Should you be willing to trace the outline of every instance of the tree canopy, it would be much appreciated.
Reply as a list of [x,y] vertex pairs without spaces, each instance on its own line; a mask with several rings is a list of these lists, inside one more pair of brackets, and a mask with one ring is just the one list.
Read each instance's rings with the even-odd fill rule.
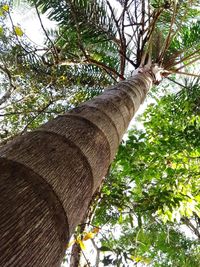
[[[150,105],[140,119],[144,125],[144,130],[131,129],[128,138],[121,146],[110,173],[102,189],[98,206],[95,213],[94,224],[107,226],[106,230],[120,224],[121,232],[119,239],[114,237],[111,230],[106,239],[102,238],[102,242],[106,246],[105,251],[114,251],[114,255],[104,258],[106,262],[122,266],[124,261],[131,259],[136,262],[141,262],[155,266],[199,266],[199,240],[200,236],[199,227],[200,206],[199,187],[200,174],[199,169],[200,151],[199,128],[200,124],[198,107],[199,93],[199,85],[195,83],[186,87],[177,93],[168,95],[156,100],[155,104]],[[190,230],[182,229],[181,225],[186,225]],[[190,231],[194,234],[191,240]]]
[[[182,72],[188,75],[198,76],[198,73],[191,73],[190,66],[199,60],[199,25],[198,16],[199,12],[198,1],[131,1],[116,1],[114,5],[108,1],[69,0],[65,1],[47,1],[31,0],[29,1],[16,1],[2,2],[0,12],[0,24],[1,74],[3,78],[3,83],[1,91],[1,137],[7,139],[12,136],[36,127],[43,122],[61,112],[65,111],[82,101],[100,93],[105,87],[129,76],[135,69],[149,62],[160,65],[165,71],[164,76],[168,76],[172,73]],[[42,46],[31,41],[31,36],[27,36],[22,25],[18,25],[14,20],[14,12],[16,3],[21,3],[21,12],[26,11],[32,8],[36,18],[40,22],[45,42]],[[45,13],[50,19],[56,21],[57,29],[45,29],[41,13]]]

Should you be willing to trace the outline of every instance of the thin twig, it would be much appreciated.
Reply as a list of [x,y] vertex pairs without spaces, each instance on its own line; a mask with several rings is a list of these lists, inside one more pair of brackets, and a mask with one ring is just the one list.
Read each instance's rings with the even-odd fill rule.
[[93,239],[91,239],[91,241],[93,245],[96,250],[97,253],[95,263],[95,267],[99,267],[100,257],[100,250]]
[[194,74],[186,72],[182,72],[174,70],[173,72],[172,70],[167,73],[171,74],[169,73],[181,74],[190,76],[194,77],[198,77],[199,79],[200,75],[200,74]]
[[52,46],[52,48],[54,52],[57,60],[56,59],[56,62],[59,58],[58,52],[53,42],[47,33],[46,29],[45,29],[43,24],[42,21],[41,17],[39,13],[37,5],[35,3],[35,8],[38,18],[40,22],[41,27],[44,32],[44,33],[51,44]]
[[[196,50],[190,54],[184,57],[180,60],[176,62],[173,63],[175,64],[168,65],[167,64],[166,69],[170,69],[170,68],[175,66],[179,64],[188,59],[191,59],[192,56],[196,56],[197,53],[200,52],[200,48]],[[179,52],[182,53],[185,51],[183,50],[181,51]],[[188,49],[185,49],[186,52]]]
[[0,70],[4,72],[7,76],[9,81],[9,88],[6,92],[0,99],[0,105],[1,105],[7,101],[10,98],[12,91],[13,88],[15,91],[16,87],[13,85],[12,80],[12,78],[9,70],[4,66],[4,67],[0,65]]
[[[78,45],[84,56],[88,62],[89,63],[94,64],[99,67],[106,71],[108,73],[114,74],[113,75],[124,79],[119,73],[110,67],[101,62],[99,62],[91,58],[89,54],[86,51],[82,42],[82,39],[80,31],[78,22],[76,16],[75,8],[72,2],[70,1],[68,1],[70,5],[72,13],[75,23],[77,37],[78,41]],[[112,75],[111,77],[113,78]]]
[[89,56],[87,54],[87,59],[89,63],[92,63],[101,68],[109,72],[115,76],[119,77],[120,79],[124,79],[124,77],[119,73],[117,71],[101,62],[97,61],[93,59]]
[[91,267],[91,265],[85,254],[81,248],[81,251],[83,255],[85,260],[88,267]]
[[171,79],[170,77],[166,77],[167,79],[182,87],[187,89],[187,87],[180,83],[175,80]]
[[120,73],[123,77],[124,75],[125,70],[126,56],[126,41],[124,29],[125,29],[124,25],[125,21],[125,15],[127,7],[128,1],[130,0],[125,0],[123,9],[121,17],[122,18],[121,21],[122,24],[121,29],[121,41],[120,58]]
[[200,60],[200,56],[191,61],[185,64],[177,69],[175,70],[178,71],[179,71],[179,70],[184,68],[189,65],[190,65],[199,60]]
[[162,50],[160,54],[159,60],[158,61],[162,63],[163,63],[164,57],[164,55],[169,46],[171,42],[170,38],[172,33],[172,28],[174,24],[175,20],[176,13],[177,9],[177,5],[174,3],[173,13],[172,16],[170,24],[170,26],[167,37]]
[[39,113],[35,115],[27,124],[24,128],[21,133],[21,135],[25,133],[27,130],[30,124],[42,113],[52,104],[52,101],[50,101],[43,109],[38,112]]

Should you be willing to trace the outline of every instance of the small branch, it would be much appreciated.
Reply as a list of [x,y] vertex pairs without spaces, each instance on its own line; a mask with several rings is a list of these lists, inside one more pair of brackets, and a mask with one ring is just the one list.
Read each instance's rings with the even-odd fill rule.
[[171,36],[171,41],[173,39],[175,35],[179,32],[183,24],[184,19],[185,19],[189,9],[185,8],[184,11],[183,17],[179,23],[179,25],[178,25],[176,30]]
[[[195,57],[197,53],[200,52],[200,48],[196,50],[190,54],[184,57],[180,60],[176,62],[175,63],[165,67],[167,68],[168,69],[177,65],[188,59],[192,59],[190,58],[194,55]],[[183,49],[180,53],[180,54],[184,52],[184,51]],[[185,49],[186,52],[188,49]]]
[[108,66],[101,62],[99,62],[91,58],[89,58],[91,57],[87,55],[87,59],[89,63],[92,63],[101,68],[111,73],[115,76],[119,77],[120,79],[124,80],[124,77],[119,73],[112,68]]
[[145,0],[142,0],[142,12],[141,16],[142,14],[141,18],[142,32],[143,33],[144,32],[145,22]]
[[178,71],[183,68],[184,68],[189,65],[190,65],[199,60],[200,60],[200,56],[191,61],[185,64],[177,69],[175,70]]
[[14,34],[18,43],[18,45],[20,45],[25,52],[28,53],[28,51],[26,49],[21,43],[19,39],[17,34],[16,33],[14,24],[12,18],[10,14],[10,11],[8,11],[8,15],[11,23]]
[[200,232],[199,231],[192,223],[188,218],[184,217],[183,219],[182,217],[182,220],[190,229],[198,238],[200,241]]
[[59,57],[58,52],[54,44],[51,39],[48,35],[46,29],[45,29],[43,24],[42,21],[41,17],[39,13],[37,5],[35,3],[35,8],[38,18],[40,22],[41,27],[50,43],[51,43],[53,50],[55,54],[54,56],[56,56],[57,61]]
[[[113,8],[112,7],[108,0],[106,2],[108,6],[111,13],[112,18],[115,23],[120,40],[120,50],[122,54],[125,54],[126,52],[126,39],[124,35],[124,21],[126,8],[128,1],[128,0],[125,1],[124,6],[121,17],[122,17],[122,29],[120,29],[119,22],[120,21],[116,19]],[[120,57],[120,79],[124,79],[125,61],[125,57],[121,56]]]
[[21,135],[25,133],[27,130],[30,124],[42,113],[52,104],[52,101],[50,101],[43,109],[38,112],[39,113],[35,115],[27,124],[24,128],[21,133]]
[[[124,79],[124,77],[122,76],[116,71],[110,67],[101,62],[99,62],[91,58],[90,55],[88,55],[82,43],[82,40],[80,31],[79,26],[77,22],[76,14],[75,12],[73,3],[70,1],[69,1],[71,8],[72,14],[74,18],[76,28],[76,32],[78,41],[78,45],[83,54],[86,59],[88,63],[94,64],[99,67],[103,69],[108,73],[110,73],[122,79]],[[111,77],[113,78],[112,75]]]
[[17,88],[13,85],[12,80],[12,78],[10,72],[7,68],[0,65],[0,70],[4,72],[7,76],[9,81],[9,88],[5,94],[0,98],[0,105],[1,105],[7,101],[10,97],[12,92],[12,88],[13,89]]
[[[144,39],[143,40],[140,53],[141,54],[139,60],[139,65],[140,65],[144,63],[143,61],[145,60],[147,55],[148,55],[148,49],[151,49],[151,41],[156,24],[157,21],[163,10],[164,9],[159,9],[161,10],[157,10],[159,11],[153,15],[153,19],[148,28],[144,30],[144,32],[147,31],[147,33]],[[148,46],[145,52],[144,53],[145,45],[146,47],[148,43]]]
[[187,87],[180,83],[174,80],[169,77],[166,77],[167,79],[182,87],[187,89]]
[[125,15],[127,7],[128,1],[130,0],[126,0],[124,3],[124,5],[121,17],[122,17],[121,22],[122,20],[121,34],[122,38],[121,39],[120,60],[120,73],[123,77],[124,75],[126,59],[126,41],[124,29],[125,29],[124,25],[125,21]]
[[121,53],[123,52],[119,50],[119,53],[124,57],[125,57],[126,60],[130,63],[136,68],[137,66],[134,62],[134,61],[130,59],[130,58],[126,56],[126,53],[125,55]]
[[129,24],[124,25],[124,27],[137,26],[141,26],[142,24],[143,23],[138,23],[134,22]]
[[93,245],[96,250],[97,253],[95,263],[95,267],[99,267],[100,259],[100,250],[93,239],[91,239],[91,241]]
[[148,26],[150,26],[151,10],[150,9],[150,0],[148,0],[148,13],[147,14]]
[[162,50],[160,54],[159,61],[159,62],[163,63],[164,57],[164,55],[169,46],[171,42],[170,38],[172,33],[172,28],[174,24],[175,20],[175,18],[177,7],[175,3],[174,4],[173,14],[171,19],[170,28],[165,42]]
[[194,77],[198,77],[199,79],[200,75],[200,74],[195,74],[184,72],[182,72],[174,70],[175,71],[170,71],[167,73],[171,74],[169,73],[181,74],[190,76]]
[[120,38],[120,42],[122,39],[122,37],[119,25],[118,20],[116,18],[112,7],[108,0],[106,2],[108,6],[111,13],[111,15],[113,19],[113,20],[115,23],[117,30],[118,33]]
[[153,26],[154,29],[154,26],[161,14],[163,10],[163,8],[161,8],[156,12],[157,11],[152,12],[152,16],[151,14],[152,20],[149,25],[144,31],[144,33],[149,31]]
[[91,265],[84,252],[83,251],[82,249],[81,251],[83,255],[85,260],[88,267],[91,267]]
[[[136,22],[132,23],[133,18],[131,17],[133,16],[131,16],[129,11],[127,11],[128,18],[130,22],[130,26],[131,26],[133,32],[131,36],[129,37],[131,37],[127,44],[127,48],[128,46],[131,42],[132,41],[133,41],[135,46],[137,45],[135,44],[137,44],[133,38],[135,37],[137,27],[140,26],[139,23]],[[137,26],[135,30],[134,27],[134,26]]]

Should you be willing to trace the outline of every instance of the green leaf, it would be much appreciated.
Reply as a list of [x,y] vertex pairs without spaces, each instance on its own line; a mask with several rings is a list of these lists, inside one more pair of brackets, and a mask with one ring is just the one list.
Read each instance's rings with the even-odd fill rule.
[[14,26],[14,30],[16,35],[20,37],[22,37],[24,33],[20,27],[18,26]]
[[106,246],[102,246],[98,249],[100,249],[100,251],[110,251],[112,250],[108,247]]
[[2,8],[3,11],[8,12],[9,10],[9,5],[3,5]]
[[2,26],[0,26],[0,35],[3,35],[4,31]]

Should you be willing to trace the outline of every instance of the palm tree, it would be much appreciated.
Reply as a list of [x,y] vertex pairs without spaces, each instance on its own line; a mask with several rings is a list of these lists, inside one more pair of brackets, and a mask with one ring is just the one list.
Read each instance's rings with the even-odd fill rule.
[[[152,85],[158,84],[163,77],[175,72],[179,73],[183,66],[194,63],[199,57],[198,43],[194,39],[187,41],[194,46],[185,48],[183,40],[197,33],[196,24],[187,26],[188,16],[195,13],[188,5],[179,4],[175,1],[170,1],[166,8],[166,2],[159,1],[153,6],[145,1],[121,1],[122,11],[118,18],[112,6],[107,2],[108,12],[104,4],[94,1],[73,1],[49,1],[45,3],[41,1],[34,1],[36,8],[41,5],[44,11],[50,9],[50,16],[61,22],[61,37],[54,42],[50,41],[52,54],[44,56],[46,63],[57,64],[92,64],[98,66],[116,80],[124,80],[105,90],[103,94],[46,123],[34,131],[23,135],[8,143],[0,149],[1,158],[0,162],[1,190],[0,199],[1,221],[0,261],[3,266],[60,266],[65,251],[66,245],[77,224],[81,222],[93,195],[101,183],[116,152],[123,135],[131,119],[145,98]],[[102,39],[92,47],[92,43],[100,37],[106,37],[109,42],[114,43],[113,51],[119,51],[119,63],[114,70],[112,61],[105,63],[106,55],[103,51],[104,43]],[[74,52],[61,57],[56,45],[61,46],[61,50],[65,50],[67,46],[62,45],[65,29],[76,45]],[[126,79],[125,68],[129,62],[136,70],[132,72],[131,78]],[[190,30],[190,34],[180,40],[180,33],[183,27]],[[103,23],[102,19],[107,11],[111,18]],[[129,32],[125,30],[127,24],[132,29],[131,36]],[[98,47],[101,59],[97,58],[97,49]],[[169,26],[164,26],[163,21],[167,21]],[[112,24],[114,28],[105,27]]]

